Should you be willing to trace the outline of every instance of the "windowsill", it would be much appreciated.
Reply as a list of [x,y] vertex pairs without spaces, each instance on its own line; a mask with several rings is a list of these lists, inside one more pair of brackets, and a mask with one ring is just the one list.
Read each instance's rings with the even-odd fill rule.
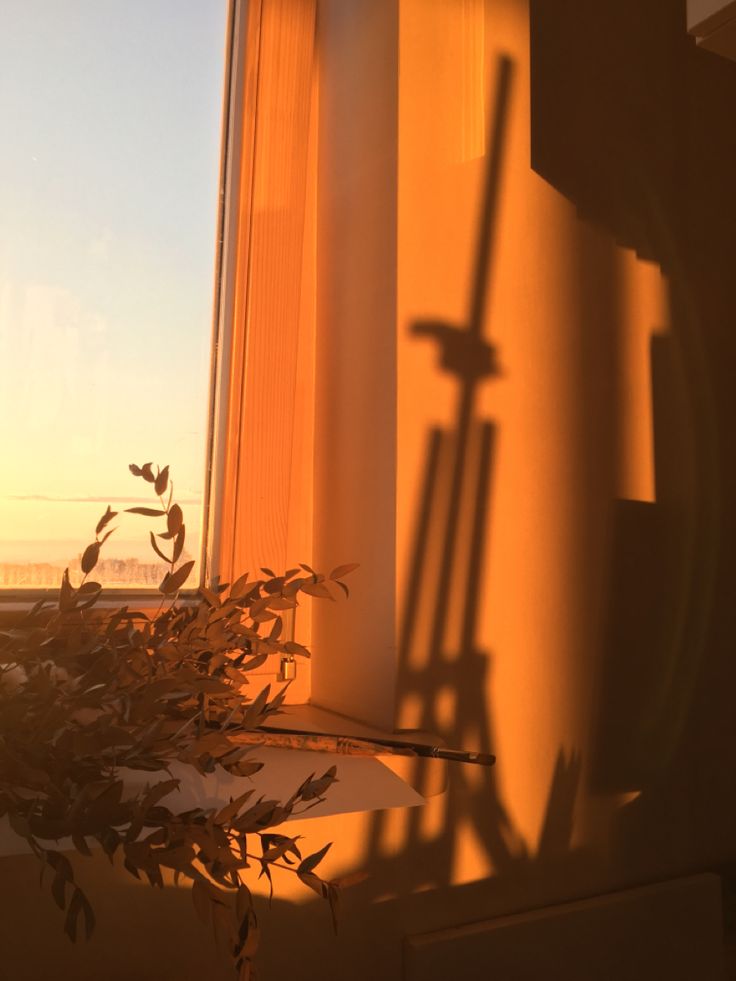
[[[103,586],[102,598],[95,603],[93,609],[115,609],[125,605],[155,611],[159,606],[162,594],[156,589],[128,589]],[[0,590],[0,611],[23,612],[31,608],[33,604],[43,599],[53,603],[59,598],[59,585],[53,587],[21,589],[6,587]],[[197,589],[188,589],[180,592],[177,602],[183,605],[192,604],[197,598]]]
[[[152,615],[158,611],[161,603],[161,594],[156,590],[116,590],[103,587],[104,598],[97,601],[87,612],[91,613],[100,612],[106,613],[125,607],[132,611]],[[51,604],[55,604],[59,595],[59,587],[46,589],[20,590],[9,589],[0,592],[0,626],[8,626],[18,622],[23,615],[29,612],[33,605],[40,600],[47,600]],[[196,590],[187,590],[186,594],[180,596],[176,602],[180,605],[190,605],[196,601]],[[47,612],[52,612],[52,608],[48,607]]]
[[[341,714],[310,703],[292,704],[287,701],[284,711],[273,721],[272,728],[288,727],[310,731],[368,739],[389,739],[405,742],[413,742],[436,746],[444,743],[437,735],[417,730],[392,732],[373,727]],[[422,760],[421,790],[418,784],[418,758],[395,755],[385,755],[380,758],[382,763],[411,787],[426,798],[445,792],[447,780],[447,763],[443,760],[428,758]],[[267,722],[263,728],[270,727]]]
[[[232,777],[221,771],[203,776],[189,766],[175,762],[170,765],[172,775],[181,781],[181,787],[161,801],[176,811],[216,807],[252,788],[268,799],[285,800],[310,775],[323,772],[334,764],[338,769],[338,780],[330,788],[324,801],[315,805],[303,814],[293,814],[289,820],[308,819],[333,815],[423,805],[427,797],[444,791],[446,764],[439,760],[423,760],[422,793],[412,786],[412,777],[417,771],[417,758],[383,755],[379,758],[265,747],[253,749],[253,757],[265,764],[263,770],[251,777]],[[436,744],[438,740],[427,733],[387,733],[310,704],[290,705],[277,721],[285,727],[368,738],[387,738]],[[28,853],[27,844],[10,829],[6,817],[0,820],[0,856]],[[167,775],[129,770],[125,778],[129,791],[156,783]],[[63,839],[52,845],[61,850],[72,850],[72,841]]]

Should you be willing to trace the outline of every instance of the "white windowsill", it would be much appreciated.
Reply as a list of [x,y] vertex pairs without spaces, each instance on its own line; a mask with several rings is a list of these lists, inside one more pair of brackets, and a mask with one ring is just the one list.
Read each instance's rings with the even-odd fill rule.
[[[255,796],[284,801],[309,775],[320,775],[333,765],[337,766],[338,780],[329,790],[324,802],[316,805],[302,815],[294,814],[290,820],[323,817],[337,814],[416,806],[425,803],[425,797],[410,785],[417,758],[386,755],[376,758],[265,747],[253,750],[253,757],[265,764],[264,769],[250,778],[230,776],[221,771],[203,777],[187,765],[175,763],[171,765],[172,774],[181,780],[181,787],[161,801],[177,812],[197,807],[218,807],[247,790],[255,788]],[[272,725],[367,738],[387,738],[436,744],[437,740],[426,733],[387,733],[310,704],[288,705],[285,712],[274,719]],[[6,817],[0,820],[0,856],[28,853],[28,846],[10,828]],[[446,763],[438,760],[425,760],[425,767],[429,767],[429,796],[444,790]],[[127,770],[130,789],[166,779],[168,775]],[[46,843],[50,847],[62,850],[74,850],[69,838]]]

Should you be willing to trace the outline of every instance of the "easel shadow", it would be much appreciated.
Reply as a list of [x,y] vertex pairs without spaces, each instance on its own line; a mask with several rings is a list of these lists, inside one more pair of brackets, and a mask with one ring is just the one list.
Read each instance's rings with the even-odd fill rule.
[[[437,341],[441,368],[456,382],[456,417],[452,428],[433,427],[427,434],[421,491],[417,502],[399,642],[398,718],[407,703],[420,708],[411,725],[436,734],[449,746],[494,752],[494,731],[488,695],[491,654],[480,647],[476,637],[479,609],[488,599],[483,590],[483,566],[488,547],[497,425],[477,412],[478,392],[499,374],[497,351],[483,336],[487,325],[499,191],[502,177],[506,132],[513,91],[514,63],[506,56],[498,58],[492,92],[492,109],[482,205],[478,215],[475,261],[470,283],[467,321],[461,325],[425,318],[409,325],[413,337]],[[371,978],[384,948],[392,964],[400,964],[401,952],[395,948],[397,920],[405,934],[494,915],[501,895],[510,907],[524,908],[530,883],[549,879],[549,871],[570,864],[574,809],[581,772],[580,757],[559,751],[551,781],[539,843],[532,854],[505,807],[494,768],[450,766],[445,793],[428,806],[442,806],[442,819],[437,829],[427,830],[422,807],[408,810],[401,840],[387,847],[391,812],[376,812],[370,817],[361,863],[370,877],[345,896],[346,911],[337,941],[325,931],[324,913],[316,902],[298,907],[276,901],[269,921],[310,936],[310,958],[324,965],[323,977]],[[465,839],[471,837],[493,874],[466,885],[453,885],[453,876]],[[264,964],[274,979],[288,968],[272,937],[264,941]],[[431,762],[416,760],[413,784],[421,791],[432,791]],[[366,929],[373,937],[371,965],[356,963],[354,952],[364,945]],[[450,714],[441,710],[440,701],[453,707]]]

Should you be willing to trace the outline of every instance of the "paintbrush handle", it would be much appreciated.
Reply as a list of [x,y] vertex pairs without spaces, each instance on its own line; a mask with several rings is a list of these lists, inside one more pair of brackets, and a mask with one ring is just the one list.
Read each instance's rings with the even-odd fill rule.
[[229,734],[229,738],[236,744],[297,750],[323,752],[343,755],[371,757],[381,755],[397,755],[412,756],[416,755],[412,747],[408,746],[398,747],[388,747],[371,741],[342,736],[318,733],[269,731],[260,729],[255,731],[245,731]]
[[[324,752],[341,752],[350,755],[399,755],[441,759],[449,761],[489,766],[495,764],[495,755],[484,753],[451,749],[419,743],[379,738],[367,738],[309,732],[305,730],[289,729],[278,727],[269,727],[258,730],[259,734],[264,733],[304,737],[310,736],[315,740],[325,740]],[[305,745],[290,748],[313,748]],[[342,748],[328,748],[328,746],[337,746]],[[315,744],[315,748],[322,748]]]
[[434,758],[463,763],[470,763],[488,766],[495,764],[496,759],[494,755],[485,753],[449,749],[442,747],[420,747],[420,744],[412,744],[414,747],[418,756]]

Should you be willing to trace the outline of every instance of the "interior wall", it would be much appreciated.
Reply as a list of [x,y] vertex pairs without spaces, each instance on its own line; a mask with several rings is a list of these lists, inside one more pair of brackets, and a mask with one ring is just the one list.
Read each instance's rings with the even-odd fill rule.
[[[730,179],[736,140],[723,124],[736,95],[734,67],[699,51],[685,33],[684,4],[622,3],[402,0],[399,21],[399,111],[396,344],[397,372],[397,722],[436,730],[448,743],[493,750],[499,758],[493,774],[452,770],[449,792],[419,812],[354,817],[331,852],[336,869],[365,865],[372,878],[354,892],[336,955],[328,938],[318,949],[334,970],[400,977],[400,936],[666,878],[692,870],[728,867],[733,855],[733,733],[730,713],[733,525],[727,504],[733,479],[730,446],[734,344],[729,327],[734,304],[726,270],[734,205]],[[351,834],[362,842],[352,863],[338,859]],[[493,225],[482,270],[476,257],[489,222]],[[484,189],[495,166],[496,198],[484,206]],[[486,142],[502,159],[495,163],[479,150]],[[507,91],[497,126],[499,86]],[[478,277],[484,277],[485,304],[477,296]]]
[[[399,6],[398,180],[396,332],[396,573],[397,723],[434,730],[452,745],[491,750],[499,757],[493,772],[455,768],[447,792],[420,811],[353,816],[334,828],[333,869],[366,868],[371,878],[349,895],[339,938],[319,934],[319,903],[296,909],[287,921],[308,935],[313,975],[401,978],[403,937],[702,870],[728,871],[734,854],[732,662],[733,518],[728,503],[733,485],[734,299],[727,269],[736,200],[731,188],[736,138],[724,123],[736,98],[735,66],[697,50],[685,31],[684,4],[505,0],[402,0]],[[276,944],[263,953],[274,978],[295,962]]]
[[[346,893],[336,939],[325,906],[281,874],[271,910],[262,901],[262,977],[401,979],[403,938],[701,870],[727,870],[734,859],[736,716],[732,711],[736,525],[731,500],[736,480],[736,350],[731,247],[736,220],[733,174],[736,168],[736,66],[698,49],[685,32],[684,4],[658,0],[404,0],[397,6],[366,0],[375,14],[362,22],[363,53],[381,49],[382,13],[399,15],[390,36],[400,59],[395,143],[376,146],[370,169],[355,148],[331,156],[335,192],[368,187],[358,223],[335,206],[332,219],[355,232],[356,250],[321,302],[340,303],[340,283],[364,291],[380,314],[387,376],[367,378],[355,397],[373,400],[383,441],[366,446],[365,459],[396,480],[393,506],[355,471],[325,470],[356,530],[334,561],[360,561],[367,528],[378,529],[392,556],[380,608],[365,599],[380,572],[380,549],[356,577],[340,630],[380,639],[398,660],[397,722],[433,728],[449,743],[496,752],[495,769],[451,769],[448,790],[421,810],[352,815],[289,826],[315,846],[335,841],[321,869],[336,876],[364,867],[370,878]],[[208,941],[181,889],[155,894],[92,862],[89,873],[103,891],[106,926],[82,956],[67,944],[48,896],[29,887],[29,861],[5,859],[4,882],[13,902],[0,921],[5,963],[23,964],[8,981],[42,976],[92,979],[112,956],[122,979],[226,977],[214,961],[203,975]],[[360,279],[360,246],[377,262],[382,248],[395,250],[395,277]],[[359,90],[368,62],[345,53],[338,70]],[[394,223],[379,241],[358,236],[379,213]],[[347,417],[332,417],[331,430],[350,447]],[[346,328],[367,312],[335,308]],[[338,0],[321,8],[340,20],[347,4]],[[328,352],[339,380],[340,350]],[[379,163],[394,180],[381,188]]]

